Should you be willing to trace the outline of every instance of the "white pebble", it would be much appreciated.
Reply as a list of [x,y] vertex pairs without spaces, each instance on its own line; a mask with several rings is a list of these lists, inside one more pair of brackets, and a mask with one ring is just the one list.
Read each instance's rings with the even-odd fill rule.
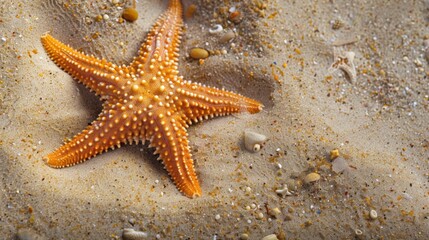
[[109,19],[109,15],[105,14],[104,13],[103,18],[104,20],[108,20]]
[[264,135],[250,131],[246,130],[244,133],[244,140],[245,148],[250,151],[255,152],[259,151],[260,150],[262,145],[267,139],[268,138]]
[[372,220],[373,218],[373,220],[377,218],[378,216],[377,212],[375,211],[377,210],[372,209],[370,212],[370,216]]
[[218,214],[216,214],[215,217],[216,220],[220,220],[221,216]]
[[269,235],[268,235],[262,238],[262,240],[278,240],[277,236],[275,234],[271,234]]

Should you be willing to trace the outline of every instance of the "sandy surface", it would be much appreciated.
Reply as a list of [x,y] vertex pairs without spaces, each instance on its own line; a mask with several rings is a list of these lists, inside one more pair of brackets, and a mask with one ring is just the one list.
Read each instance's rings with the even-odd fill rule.
[[[203,192],[203,197],[192,200],[180,194],[150,149],[143,145],[125,146],[73,167],[59,170],[50,168],[42,162],[42,156],[52,151],[81,130],[97,116],[101,105],[98,99],[49,60],[40,43],[40,36],[47,31],[60,40],[80,50],[122,64],[130,61],[145,37],[147,30],[166,6],[166,1],[142,0],[138,2],[139,20],[134,23],[117,23],[122,11],[109,1],[4,1],[0,3],[1,104],[0,173],[0,235],[11,239],[17,234],[23,239],[97,239],[120,238],[125,227],[147,232],[148,238],[219,239],[258,239],[274,233],[280,239],[375,239],[429,239],[429,68],[423,41],[429,37],[427,1],[315,1],[309,4],[298,1],[267,1],[264,7],[256,1],[187,1],[186,6],[193,2],[198,8],[196,14],[186,21],[186,30],[181,49],[180,70],[187,79],[233,90],[263,102],[266,107],[257,115],[242,114],[212,120],[189,128],[191,146]],[[243,132],[247,129],[266,135],[269,139],[259,153],[252,153],[244,149]],[[353,52],[357,79],[350,79],[343,70],[330,67],[338,56],[347,56],[346,52]],[[185,56],[191,47],[202,47],[213,51],[226,49],[226,54],[212,55],[201,65]],[[210,34],[208,30],[214,23],[237,32],[237,37],[231,42],[219,43],[221,35]],[[234,6],[241,12],[242,21],[228,22],[228,10]],[[321,176],[320,180],[308,184],[303,183],[306,175],[315,171]],[[282,196],[275,192],[286,184],[291,194]],[[337,148],[341,156],[332,162],[328,153]],[[372,209],[378,213],[374,220],[369,214]],[[341,172],[337,169],[340,162],[345,164]],[[97,22],[97,15],[109,17]]]

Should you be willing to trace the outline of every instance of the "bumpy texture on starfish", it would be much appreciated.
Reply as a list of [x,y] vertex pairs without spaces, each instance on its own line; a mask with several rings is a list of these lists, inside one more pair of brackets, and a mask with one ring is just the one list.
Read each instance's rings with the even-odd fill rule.
[[260,112],[262,106],[259,102],[232,92],[217,89],[186,81],[178,73],[178,49],[181,37],[182,19],[182,7],[179,0],[171,0],[168,9],[157,21],[148,34],[147,41],[141,47],[138,54],[129,66],[118,66],[107,61],[83,54],[60,42],[48,34],[42,36],[41,41],[50,58],[61,68],[98,95],[104,100],[102,112],[94,122],[70,141],[43,158],[49,166],[60,168],[70,166],[84,161],[96,155],[127,143],[137,143],[150,140],[150,147],[156,148],[156,152],[179,190],[189,197],[201,196],[201,189],[195,171],[189,148],[186,128],[193,123],[216,116],[220,116],[245,111],[252,113]]

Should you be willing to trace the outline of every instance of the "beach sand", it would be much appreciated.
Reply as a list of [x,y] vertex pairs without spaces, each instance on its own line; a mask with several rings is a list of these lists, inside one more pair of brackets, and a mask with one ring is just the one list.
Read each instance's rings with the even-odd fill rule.
[[[0,38],[1,69],[0,144],[0,233],[2,238],[37,239],[120,239],[124,228],[130,228],[147,233],[147,239],[258,239],[274,233],[278,239],[429,239],[429,65],[429,37],[427,1],[233,1],[185,1],[185,10],[193,3],[197,8],[195,14],[187,19],[182,43],[179,71],[186,79],[234,91],[261,101],[266,107],[258,114],[240,114],[214,119],[189,127],[189,140],[203,194],[199,199],[189,199],[178,191],[152,150],[143,144],[126,146],[103,154],[81,164],[66,169],[52,169],[41,158],[84,129],[101,111],[101,103],[98,98],[60,69],[48,58],[40,42],[40,36],[47,32],[72,47],[119,64],[129,63],[143,41],[149,28],[166,8],[168,1],[142,0],[137,3],[139,19],[133,23],[119,21],[123,8],[131,6],[130,1],[44,1],[6,1],[1,2]],[[269,137],[257,153],[246,151],[243,141],[244,130],[250,130]],[[192,47],[201,47],[214,53],[201,64],[187,55]],[[223,33],[208,33],[215,24],[236,32],[236,37],[228,42],[220,42]],[[320,180],[307,182],[309,173],[319,174]],[[340,156],[333,161],[329,153],[336,148]],[[241,15],[230,18],[234,7]]]

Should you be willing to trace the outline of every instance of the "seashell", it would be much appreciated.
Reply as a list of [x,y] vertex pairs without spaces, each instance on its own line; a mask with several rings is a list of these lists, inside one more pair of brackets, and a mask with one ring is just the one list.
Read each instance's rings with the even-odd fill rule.
[[138,231],[135,230],[131,228],[126,228],[122,230],[124,231],[123,232],[122,236],[124,240],[136,240],[147,239],[148,235],[146,232]]
[[234,32],[235,31],[229,30],[227,32],[220,37],[219,41],[222,43],[228,42],[229,41],[235,38],[236,36]]
[[211,29],[210,27],[209,32],[211,34],[217,34],[222,32],[223,31],[223,27],[219,24],[214,25]]
[[247,131],[247,129],[244,133],[244,144],[246,149],[252,152],[258,152],[261,148],[262,144],[267,140],[267,137],[264,135],[250,131]]
[[318,173],[312,172],[314,173],[309,173],[309,174],[305,176],[304,181],[307,184],[320,180],[320,175]]

